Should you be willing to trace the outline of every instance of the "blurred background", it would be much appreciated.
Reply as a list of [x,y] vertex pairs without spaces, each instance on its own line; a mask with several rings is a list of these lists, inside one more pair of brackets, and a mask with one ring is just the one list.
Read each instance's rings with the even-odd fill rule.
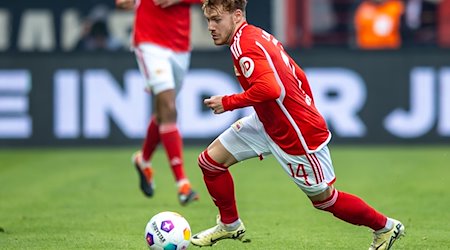
[[[351,0],[249,0],[247,18],[249,22],[274,34],[308,75],[319,109],[326,118],[334,136],[332,142],[340,144],[446,144],[450,138],[450,0],[407,0],[403,1]],[[114,0],[55,1],[39,0],[4,1],[0,7],[0,147],[46,146],[121,145],[141,145],[151,108],[151,96],[144,92],[144,84],[130,48],[130,32],[133,22],[133,12],[114,9]],[[187,144],[207,143],[240,117],[249,113],[248,109],[230,112],[217,117],[203,107],[202,100],[210,95],[240,92],[240,87],[235,78],[228,47],[215,47],[210,39],[200,6],[194,6],[192,10],[193,50],[191,68],[182,91],[178,97],[180,127]],[[374,2],[387,6],[379,11],[378,20],[369,20],[367,11],[374,11],[366,7]]]

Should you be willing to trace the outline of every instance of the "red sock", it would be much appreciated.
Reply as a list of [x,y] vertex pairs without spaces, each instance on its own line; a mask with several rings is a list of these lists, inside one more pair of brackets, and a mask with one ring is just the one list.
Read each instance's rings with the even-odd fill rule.
[[142,146],[142,156],[144,161],[150,161],[154,151],[159,143],[160,142],[159,127],[158,123],[155,116],[152,116],[152,117],[147,129],[147,133]]
[[333,213],[334,216],[349,223],[356,225],[361,225],[369,227],[375,231],[381,229],[385,227],[387,221],[387,217],[380,213],[370,206],[357,196],[350,194],[334,190],[330,198],[324,201],[320,202],[313,202],[313,204],[316,208],[324,210]]
[[222,222],[226,224],[232,223],[239,219],[236,205],[233,179],[227,167],[214,161],[208,154],[206,150],[198,157],[198,163],[202,170],[205,183],[212,199],[219,210]]
[[182,139],[176,124],[174,123],[170,123],[168,124],[163,124],[159,126],[159,131],[161,140],[166,152],[172,171],[177,182],[187,178],[184,172],[182,150],[183,144]]

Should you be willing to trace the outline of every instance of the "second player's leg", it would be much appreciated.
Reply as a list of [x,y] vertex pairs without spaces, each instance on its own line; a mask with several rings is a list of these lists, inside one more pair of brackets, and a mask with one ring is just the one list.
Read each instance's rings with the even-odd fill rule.
[[172,58],[178,59],[178,55],[172,51],[152,44],[141,44],[136,51],[136,56],[141,72],[146,79],[147,87],[153,95],[153,103],[154,117],[157,118],[151,121],[154,126],[149,126],[149,133],[145,140],[142,151],[147,154],[143,155],[149,158],[155,149],[158,142],[162,143],[169,161],[173,174],[178,186],[178,197],[181,204],[186,206],[190,201],[198,199],[198,195],[193,191],[184,170],[183,151],[183,141],[177,125],[176,94],[177,84],[182,82],[182,77],[187,70],[189,57],[184,55],[180,56],[180,61],[182,66],[174,67]]
[[176,94],[175,89],[168,89],[164,91],[155,95],[154,98],[154,102],[157,120],[160,125],[174,123],[176,123],[177,119],[176,98]]
[[183,141],[177,125],[176,94],[175,89],[167,89],[155,95],[155,108],[159,126],[159,131],[160,139],[166,152],[174,177],[178,187],[178,197],[181,204],[185,205],[193,200],[198,199],[198,195],[191,189],[191,185],[184,169],[183,148]]

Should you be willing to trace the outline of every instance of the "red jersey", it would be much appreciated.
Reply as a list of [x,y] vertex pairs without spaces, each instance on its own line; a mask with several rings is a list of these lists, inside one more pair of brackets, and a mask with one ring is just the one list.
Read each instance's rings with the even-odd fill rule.
[[235,34],[230,48],[232,55],[236,74],[244,92],[224,97],[222,100],[225,111],[248,106],[253,106],[259,119],[262,123],[266,132],[275,143],[288,154],[295,155],[301,155],[317,151],[327,144],[332,137],[324,119],[315,107],[311,90],[308,81],[304,72],[284,50],[281,44],[270,34],[257,27],[244,23]]
[[134,26],[133,43],[135,46],[146,42],[156,44],[168,48],[177,52],[186,52],[190,50],[190,7],[192,3],[202,3],[202,0],[182,0],[181,3],[165,8],[154,5],[153,0],[137,0],[136,5]]

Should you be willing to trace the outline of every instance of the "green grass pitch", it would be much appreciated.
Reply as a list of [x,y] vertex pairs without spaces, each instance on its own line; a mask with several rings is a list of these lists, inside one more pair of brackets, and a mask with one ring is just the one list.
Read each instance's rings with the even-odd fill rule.
[[[152,199],[145,198],[138,188],[138,177],[129,160],[134,148],[1,149],[0,151],[0,249],[146,249],[144,238],[144,228],[148,220],[159,211],[175,211],[185,216],[189,222],[194,233],[214,225],[217,212],[203,183],[201,173],[196,164],[196,159],[203,147],[189,147],[185,149],[186,170],[200,196],[199,202],[181,208],[176,198],[176,188],[163,151],[159,149],[154,157],[156,192]],[[447,191],[450,178],[450,146],[383,147],[379,146],[356,147],[331,145],[331,150],[337,177],[336,187],[340,190],[356,194],[380,211],[401,221],[406,225],[407,235],[395,245],[394,249],[450,249],[450,196]],[[227,240],[218,243],[211,249],[311,249],[368,249],[373,236],[367,228],[350,225],[336,219],[330,214],[314,209],[307,198],[290,180],[273,158],[269,157],[262,162],[256,159],[235,165],[231,169],[234,178],[239,211],[247,229],[247,238],[251,239],[250,244]]]

